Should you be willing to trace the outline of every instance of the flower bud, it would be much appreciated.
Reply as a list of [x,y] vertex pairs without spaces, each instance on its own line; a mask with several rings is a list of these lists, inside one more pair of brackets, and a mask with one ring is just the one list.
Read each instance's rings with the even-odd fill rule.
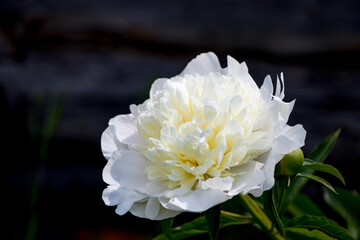
[[285,155],[281,161],[276,165],[275,174],[277,176],[281,175],[284,176],[291,176],[297,174],[302,165],[303,165],[304,157],[302,150],[300,148],[296,150]]

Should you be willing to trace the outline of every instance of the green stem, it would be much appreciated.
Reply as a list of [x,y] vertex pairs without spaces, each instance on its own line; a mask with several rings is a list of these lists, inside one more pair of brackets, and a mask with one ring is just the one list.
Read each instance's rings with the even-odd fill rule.
[[278,200],[277,209],[280,215],[281,216],[283,204],[285,196],[285,193],[287,188],[287,184],[289,180],[290,177],[284,177],[284,176],[279,179],[279,191],[280,191]]
[[244,196],[240,194],[240,198],[239,198],[242,204],[248,212],[252,215],[254,219],[270,237],[274,240],[283,240],[285,239],[270,220],[264,212],[252,198],[248,195]]

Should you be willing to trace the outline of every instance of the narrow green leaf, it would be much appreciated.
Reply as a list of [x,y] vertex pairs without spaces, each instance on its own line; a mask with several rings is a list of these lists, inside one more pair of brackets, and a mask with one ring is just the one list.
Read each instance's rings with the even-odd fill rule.
[[316,181],[320,183],[331,190],[335,193],[337,194],[337,193],[330,183],[329,183],[325,180],[322,178],[311,174],[305,173],[298,173],[297,176],[306,178]]
[[269,189],[271,190],[266,191],[263,193],[264,197],[264,210],[265,212],[272,221],[272,222],[276,224],[277,229],[280,231],[283,236],[285,236],[285,229],[283,224],[280,218],[275,204],[273,192],[273,189]]
[[[207,233],[208,231],[207,224],[204,216],[197,218],[192,221],[179,226],[172,229],[172,236],[173,240],[177,240],[184,239],[189,237]],[[241,215],[224,211],[221,211],[220,222],[219,227],[220,229],[228,226],[235,225],[239,225],[248,224],[253,222],[251,217]],[[166,236],[164,234],[160,234],[153,239],[156,240],[163,240]]]
[[219,229],[220,220],[221,210],[221,204],[219,204],[205,211],[205,217],[208,228],[209,236],[211,240],[216,240],[218,235]]
[[302,166],[299,172],[305,172],[305,174],[307,170],[317,170],[319,171],[328,173],[336,177],[337,178],[345,185],[345,181],[341,173],[334,167],[330,165],[316,162],[312,162],[314,163],[307,164]]
[[333,238],[322,232],[317,230],[309,230],[305,228],[286,228],[286,236],[287,236],[286,240],[330,240],[335,240],[337,239]]
[[296,217],[289,221],[286,225],[288,227],[304,228],[311,229],[316,229],[325,233],[330,236],[340,240],[354,240],[354,239],[346,229],[338,225],[335,221],[328,219],[324,217],[307,215],[303,215],[303,216]]
[[346,220],[349,230],[353,237],[356,239],[360,238],[360,195],[349,191],[345,189],[341,188],[335,188],[339,194],[339,196],[325,189],[324,194],[324,199],[327,204],[331,207],[341,216]]
[[[308,156],[309,159],[311,159],[316,162],[324,162],[324,161],[332,149],[339,135],[341,130],[339,129],[325,139],[326,140],[317,145],[313,150]],[[294,197],[298,194],[307,182],[309,180],[306,178],[301,178],[297,177],[292,180],[292,181],[287,191],[286,192],[283,205],[283,211],[285,210],[288,205],[289,204],[293,201]],[[313,174],[316,170],[307,170],[307,173]],[[282,215],[282,212],[279,214]]]
[[332,134],[328,137],[327,136],[326,140],[316,146],[308,156],[308,158],[313,160],[316,162],[323,162],[331,151],[341,131],[341,129],[338,129]]
[[319,216],[325,216],[325,214],[316,203],[311,200],[307,195],[300,193],[295,197],[295,198],[293,202],[288,206],[287,212],[289,212],[293,217],[297,216],[307,214]]
[[279,240],[283,240],[284,238],[282,234],[278,231],[274,224],[260,207],[258,203],[257,203],[248,195],[242,196],[244,195],[238,194],[239,198],[238,198],[240,202],[244,207],[253,217],[255,222],[259,224],[263,230],[265,232],[273,239]]
[[172,230],[173,218],[170,218],[162,220],[161,224],[162,228],[162,231],[166,238],[166,239],[171,240],[173,240],[172,234]]

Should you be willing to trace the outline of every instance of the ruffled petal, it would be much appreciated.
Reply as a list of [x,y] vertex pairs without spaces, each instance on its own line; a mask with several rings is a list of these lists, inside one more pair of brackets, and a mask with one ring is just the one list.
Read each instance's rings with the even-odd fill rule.
[[272,100],[273,96],[273,86],[270,75],[266,76],[262,85],[260,88],[260,92],[262,97],[266,102],[270,102]]
[[105,204],[109,206],[113,206],[117,205],[116,212],[117,214],[122,215],[126,213],[130,209],[134,202],[141,200],[145,197],[131,190],[127,189],[122,189],[118,187],[110,186],[108,186],[103,192],[103,193],[102,197]]
[[162,202],[162,204],[165,208],[176,211],[202,212],[206,210],[231,198],[231,196],[227,196],[223,191],[219,190],[208,190],[196,189],[188,194],[183,196],[172,198],[167,202]]
[[248,69],[245,62],[242,62],[241,64],[236,60],[230,56],[227,56],[227,60],[228,66],[227,71],[228,69],[228,74],[232,75],[233,76],[238,77],[243,81],[247,82],[251,87],[259,89],[255,82],[252,78],[248,72]]
[[116,138],[120,143],[125,144],[131,145],[134,144],[140,145],[144,145],[144,143],[141,137],[138,132],[136,124],[136,118],[131,114],[127,114],[129,115],[119,115],[113,118],[109,121],[109,126],[114,126]]
[[187,64],[187,65],[180,75],[183,76],[187,74],[187,75],[191,75],[195,76],[197,74],[202,75],[206,75],[212,72],[220,72],[222,69],[220,65],[219,61],[216,55],[212,52],[207,52],[209,53],[203,53],[199,55]]
[[265,177],[263,172],[261,168],[262,168],[263,164],[259,162],[251,161],[249,163],[242,165],[241,166],[232,168],[232,172],[235,174],[234,179],[235,179],[233,183],[232,188],[228,193],[228,195],[232,196],[236,195],[240,193],[244,195],[251,191],[251,190],[260,188],[260,184],[265,180]]
[[152,219],[156,218],[156,217],[159,213],[160,208],[160,204],[157,198],[150,198],[147,203],[145,209],[145,214],[147,218]]
[[165,84],[169,79],[165,78],[160,78],[156,80],[155,80],[151,87],[150,92],[150,98],[151,98],[155,97],[158,92],[162,90]]
[[[146,210],[148,203],[149,202],[135,202],[129,211],[135,216],[143,218],[148,218],[146,214]],[[174,217],[182,212],[178,211],[175,211],[167,209],[166,209],[160,205],[160,207],[158,213],[155,217],[151,218],[151,220],[162,220],[167,218]],[[151,201],[158,201],[158,199],[157,198],[153,198],[155,199]]]
[[213,190],[217,190],[228,191],[231,189],[233,182],[233,178],[229,177],[223,178],[217,177],[213,177],[215,178],[209,178],[208,180],[204,181],[199,181],[198,185],[198,189],[209,190],[207,189]]
[[256,197],[262,195],[262,192],[267,190],[273,187],[274,183],[274,173],[276,164],[283,158],[284,154],[277,153],[276,151],[272,150],[264,155],[265,158],[266,157],[265,163],[263,168],[263,172],[265,177],[265,179],[263,183],[260,187],[259,189],[252,190],[251,193]]
[[290,126],[286,125],[282,130],[282,134],[274,139],[273,147],[274,151],[275,151],[282,154],[286,154],[291,152],[305,145],[305,142],[306,132],[302,125],[300,124],[299,124],[295,126]]
[[108,160],[112,157],[113,153],[119,150],[124,150],[126,149],[126,145],[120,143],[115,137],[115,128],[114,126],[110,126],[106,128],[106,130],[102,133],[101,140],[101,146],[102,152],[105,158]]
[[103,171],[103,177],[104,181],[111,185],[118,185],[124,187],[130,187],[136,189],[144,189],[144,187],[148,182],[145,171],[145,169],[148,160],[140,154],[134,151],[128,150],[123,151],[114,153],[114,157],[109,160]]

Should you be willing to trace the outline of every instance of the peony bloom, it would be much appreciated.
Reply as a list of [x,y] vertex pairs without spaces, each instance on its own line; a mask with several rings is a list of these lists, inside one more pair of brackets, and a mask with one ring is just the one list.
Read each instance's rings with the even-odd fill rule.
[[142,104],[130,106],[131,114],[119,115],[109,120],[109,127],[103,132],[101,140],[102,152],[108,161],[103,171],[103,179],[109,186],[103,191],[103,199],[106,205],[117,206],[116,213],[122,215],[129,211],[136,216],[156,220],[172,217],[184,211],[195,212],[202,212],[239,194],[251,194],[259,196],[274,185],[274,168],[284,155],[303,146],[306,133],[302,125],[290,126],[286,124],[295,102],[288,103],[281,101],[284,97],[284,88],[283,77],[277,80],[277,86],[274,93],[270,76],[266,77],[260,89],[249,74],[245,63],[239,63],[231,57],[227,58],[228,68],[221,68],[217,56],[212,52],[199,55],[188,64],[181,74],[172,78],[163,78],[155,80],[150,91],[150,98]]

